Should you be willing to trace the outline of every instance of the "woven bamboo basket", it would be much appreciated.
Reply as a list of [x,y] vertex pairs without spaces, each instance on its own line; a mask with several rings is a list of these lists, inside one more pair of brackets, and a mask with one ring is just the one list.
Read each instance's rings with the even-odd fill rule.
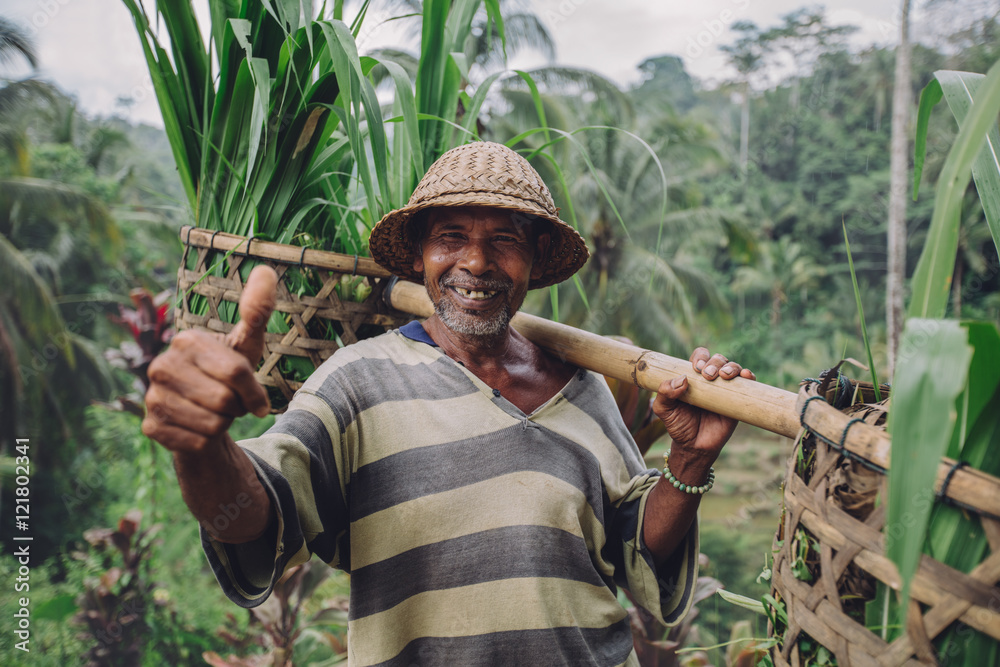
[[[989,543],[989,553],[968,575],[923,555],[913,581],[906,631],[890,644],[864,626],[864,603],[874,597],[877,580],[898,591],[901,582],[895,565],[885,556],[886,506],[876,498],[884,498],[889,439],[885,433],[886,407],[875,403],[871,384],[847,382],[841,378],[836,382],[804,381],[796,401],[804,429],[789,460],[783,492],[784,511],[776,538],[771,595],[785,607],[788,626],[768,629],[779,642],[771,651],[775,667],[805,665],[799,642],[805,638],[826,647],[836,657],[838,666],[942,665],[931,642],[956,621],[1000,641],[1000,523],[991,502],[975,501],[1000,495],[1000,480],[943,458],[934,492],[927,501],[955,503],[980,519]],[[840,411],[833,404],[852,403],[855,392],[860,390],[863,402]]]
[[[180,234],[184,249],[178,276],[178,303],[175,319],[177,329],[195,328],[227,334],[233,327],[231,315],[242,293],[244,277],[250,267],[259,264],[271,265],[279,277],[276,312],[286,315],[287,333],[266,333],[264,354],[256,374],[258,381],[269,388],[273,412],[281,412],[306,377],[339,348],[397,327],[413,319],[412,315],[388,308],[382,297],[392,275],[370,259],[246,238],[226,233],[184,226]],[[195,304],[197,299],[204,299],[205,304]]]

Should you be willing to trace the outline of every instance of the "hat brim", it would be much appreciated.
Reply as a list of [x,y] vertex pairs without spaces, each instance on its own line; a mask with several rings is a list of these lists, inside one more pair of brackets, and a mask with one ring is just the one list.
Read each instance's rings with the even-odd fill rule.
[[565,222],[528,200],[495,192],[440,194],[432,200],[402,207],[386,214],[372,230],[369,241],[369,249],[373,259],[396,276],[416,282],[423,282],[423,274],[414,270],[415,248],[409,229],[409,224],[418,212],[431,208],[469,206],[484,206],[516,212],[546,220],[550,223],[552,237],[544,269],[539,278],[529,281],[529,289],[543,288],[566,280],[582,267],[590,256],[585,242],[578,232]]

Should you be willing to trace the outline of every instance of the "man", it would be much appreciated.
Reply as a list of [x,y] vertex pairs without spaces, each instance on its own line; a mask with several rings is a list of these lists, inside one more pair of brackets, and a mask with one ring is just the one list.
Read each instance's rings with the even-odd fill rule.
[[[151,365],[144,432],[172,450],[184,498],[201,524],[205,550],[227,596],[244,607],[260,604],[286,569],[315,555],[352,573],[349,634],[351,665],[636,664],[627,615],[617,602],[615,584],[626,586],[639,602],[667,624],[678,622],[690,607],[697,567],[696,508],[712,481],[711,466],[736,424],[680,402],[687,380],[664,382],[653,407],[675,441],[664,474],[646,469],[603,380],[544,352],[508,326],[528,290],[569,278],[588,258],[580,235],[559,219],[547,187],[523,158],[500,144],[474,143],[449,151],[431,167],[406,206],[385,216],[371,233],[372,256],[400,277],[423,280],[437,312],[424,321],[342,349],[313,374],[265,436],[236,445],[226,433],[232,419],[248,411],[262,416],[268,409],[266,395],[252,377],[273,303],[276,276],[268,269],[254,270],[240,303],[241,321],[225,340],[194,330],[176,335],[170,350]],[[707,380],[754,376],[738,365],[699,347],[691,361]],[[220,508],[239,510],[219,522]]]

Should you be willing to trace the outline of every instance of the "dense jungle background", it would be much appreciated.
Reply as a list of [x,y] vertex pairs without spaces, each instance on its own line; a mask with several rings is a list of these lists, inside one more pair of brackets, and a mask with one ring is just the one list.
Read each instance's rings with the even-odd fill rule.
[[[15,437],[31,439],[33,533],[30,593],[34,602],[30,661],[14,654],[12,634],[0,634],[0,662],[37,665],[120,664],[204,664],[203,652],[224,664],[265,664],[261,661],[226,662],[222,655],[258,656],[283,640],[299,664],[335,664],[345,652],[348,576],[315,570],[281,590],[291,626],[238,608],[225,600],[204,560],[195,524],[180,499],[168,453],[140,434],[144,366],[169,341],[175,277],[181,250],[178,229],[191,220],[164,130],[130,122],[128,98],[116,114],[94,118],[78,111],[72,98],[38,77],[7,78],[5,68],[40,65],[34,46],[19,26],[0,18],[0,482],[4,503],[0,582],[13,581],[18,568],[10,536]],[[842,227],[850,239],[876,364],[886,377],[886,257],[894,48],[849,46],[852,26],[830,24],[822,8],[807,7],[773,25],[733,24],[734,40],[723,46],[737,75],[713,86],[689,76],[673,45],[641,64],[641,82],[627,88],[591,72],[561,68],[543,20],[525,10],[507,17],[508,50],[535,49],[551,57],[553,65],[535,71],[548,126],[573,135],[553,146],[569,188],[553,188],[558,206],[572,208],[593,255],[580,275],[586,306],[573,283],[560,288],[559,320],[602,334],[627,336],[640,345],[685,358],[702,343],[753,369],[761,381],[790,389],[845,357],[865,359]],[[766,574],[789,442],[742,425],[718,466],[718,484],[702,505],[704,573],[729,590],[758,600],[767,590]],[[940,68],[984,72],[1000,57],[1000,17],[988,3],[939,2],[930,6],[912,53],[912,100]],[[1000,267],[980,208],[969,190],[950,315],[1000,321]],[[710,648],[735,636],[766,636],[762,618],[708,594],[689,624],[668,638],[672,664],[727,664],[726,647]],[[488,95],[479,123],[481,137],[504,142],[539,124],[539,111],[523,79],[507,72]],[[908,267],[915,265],[930,221],[932,187],[958,126],[947,112],[931,117],[922,195],[906,209]],[[485,38],[472,71],[481,80],[505,67],[494,43]],[[550,293],[529,296],[528,311],[552,317]],[[250,417],[236,423],[237,435],[253,436],[271,422]],[[0,618],[14,613],[13,595],[0,595]],[[650,466],[658,468],[664,442],[650,449]],[[402,44],[393,57],[405,66],[412,44]],[[544,177],[555,179],[547,163],[537,164]],[[542,142],[532,134],[521,147]]]

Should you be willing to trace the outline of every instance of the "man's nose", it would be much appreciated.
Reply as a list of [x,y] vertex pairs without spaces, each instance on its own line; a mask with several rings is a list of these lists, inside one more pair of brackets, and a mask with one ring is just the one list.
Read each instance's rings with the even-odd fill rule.
[[480,275],[490,270],[493,262],[491,249],[486,239],[476,239],[474,238],[469,240],[462,254],[462,259],[459,264],[459,268],[463,268],[469,271],[473,275]]

